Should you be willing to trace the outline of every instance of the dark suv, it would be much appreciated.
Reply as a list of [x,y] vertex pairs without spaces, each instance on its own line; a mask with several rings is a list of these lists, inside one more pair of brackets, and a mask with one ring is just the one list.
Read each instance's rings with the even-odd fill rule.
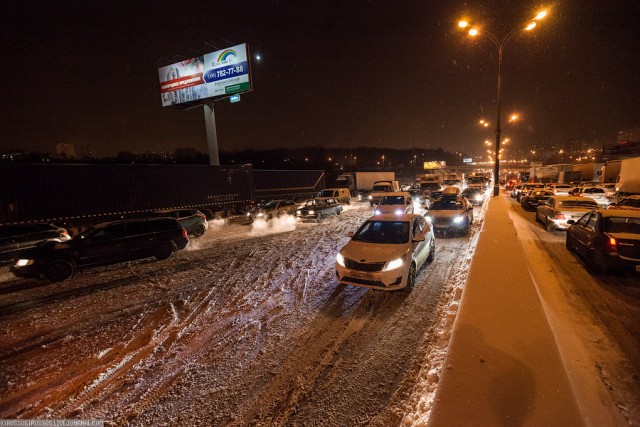
[[100,224],[89,228],[67,242],[47,242],[24,252],[10,268],[14,275],[21,277],[38,277],[42,275],[50,281],[61,281],[70,277],[76,270],[99,265],[111,264],[154,256],[158,259],[166,259],[174,252],[187,246],[188,240],[187,233],[175,219],[167,218],[153,218],[118,221]]
[[32,224],[24,224],[6,225],[0,227],[0,260],[5,261],[10,260],[27,249],[34,247],[39,243],[43,241],[52,241],[63,242],[71,239],[66,229],[51,224],[41,223],[34,223]]

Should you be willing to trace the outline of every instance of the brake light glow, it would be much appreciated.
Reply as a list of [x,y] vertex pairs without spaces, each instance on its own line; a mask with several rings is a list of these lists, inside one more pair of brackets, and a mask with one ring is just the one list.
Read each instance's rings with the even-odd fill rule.
[[556,215],[555,219],[557,219],[561,220],[565,219],[564,215],[562,213],[558,212]]
[[182,236],[183,238],[187,238],[188,236],[186,229],[183,228],[182,231]]
[[605,250],[608,252],[618,252],[617,247],[617,242],[615,238],[611,237],[610,237],[607,243]]

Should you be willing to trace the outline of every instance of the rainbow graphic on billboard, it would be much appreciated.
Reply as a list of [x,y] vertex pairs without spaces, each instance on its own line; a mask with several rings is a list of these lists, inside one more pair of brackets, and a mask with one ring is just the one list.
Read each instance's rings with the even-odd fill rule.
[[224,51],[223,51],[218,58],[217,62],[222,62],[226,60],[231,56],[235,57],[237,56],[236,52],[232,49],[228,49]]
[[180,62],[158,68],[162,106],[189,105],[197,105],[206,99],[227,97],[231,95],[251,91],[251,84],[248,47],[245,43],[192,58],[188,58]]

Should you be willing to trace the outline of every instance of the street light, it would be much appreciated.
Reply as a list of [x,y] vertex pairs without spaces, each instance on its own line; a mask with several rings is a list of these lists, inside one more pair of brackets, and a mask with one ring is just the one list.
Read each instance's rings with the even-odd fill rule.
[[[485,36],[495,45],[498,50],[498,68],[497,91],[497,104],[496,135],[496,153],[500,153],[501,142],[500,138],[501,132],[500,124],[501,106],[502,61],[503,51],[508,41],[520,32],[533,30],[536,26],[538,21],[547,16],[547,10],[542,10],[531,20],[521,24],[509,31],[504,38],[500,39],[493,34],[487,31],[482,32],[477,28],[473,27],[468,21],[464,20],[459,21],[458,27],[464,29],[471,27],[468,31],[468,35],[472,37],[481,36]],[[499,157],[496,156],[494,168],[494,196],[499,196]]]

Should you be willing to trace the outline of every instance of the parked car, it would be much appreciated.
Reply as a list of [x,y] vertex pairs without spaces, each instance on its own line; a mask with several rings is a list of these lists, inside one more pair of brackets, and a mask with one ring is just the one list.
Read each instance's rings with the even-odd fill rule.
[[197,209],[177,209],[173,210],[163,210],[154,212],[154,216],[159,217],[167,217],[176,219],[181,226],[186,230],[188,234],[197,237],[202,236],[208,228],[208,222],[205,214]]
[[347,204],[351,204],[352,197],[349,188],[328,188],[318,192],[316,198],[335,198],[341,203]]
[[256,219],[263,219],[267,220],[284,215],[295,215],[298,207],[295,201],[288,199],[284,199],[282,200],[272,200],[265,203],[259,204],[246,213],[247,219],[251,222]]
[[486,195],[486,190],[476,187],[469,187],[462,191],[461,196],[466,198],[470,204],[477,206],[482,205],[485,199]]
[[9,269],[18,277],[44,277],[52,282],[66,280],[79,269],[145,258],[153,256],[160,260],[170,257],[173,252],[183,249],[189,242],[186,230],[173,218],[145,218],[105,223],[90,227],[72,239],[65,242],[48,242],[23,252]]
[[599,185],[604,189],[606,197],[610,200],[614,198],[616,198],[615,197],[617,193],[616,188],[616,184],[614,183],[605,183],[607,184],[603,184]]
[[640,211],[620,209],[600,209],[586,214],[577,221],[570,221],[571,225],[567,231],[566,246],[569,251],[575,252],[585,259],[586,265],[590,268],[605,274],[609,271],[629,267],[640,273]]
[[432,203],[425,217],[433,225],[435,232],[450,233],[448,232],[459,233],[465,235],[469,233],[474,219],[473,211],[473,207],[466,198],[461,196],[447,197],[443,196]]
[[433,260],[435,253],[435,237],[431,226],[422,216],[415,214],[384,214],[370,217],[355,234],[350,233],[351,239],[338,253],[336,259],[336,274],[341,284],[352,285],[388,291],[406,288],[410,290],[414,287],[417,273],[425,262]]
[[519,193],[517,193],[516,198],[518,202],[520,202],[522,197],[526,196],[528,192],[533,190],[536,189],[544,189],[545,185],[546,184],[540,183],[525,183]]
[[546,189],[539,189],[528,192],[526,196],[522,197],[520,201],[522,207],[526,210],[535,210],[538,205],[543,201],[550,197],[554,196],[554,192]]
[[316,198],[308,201],[303,207],[298,209],[296,213],[297,217],[304,221],[322,221],[324,218],[335,215],[340,215],[343,209],[343,207],[336,198]]
[[374,211],[374,215],[377,215],[385,213],[393,213],[397,214],[410,213],[414,213],[414,204],[411,195],[407,192],[396,192],[394,193],[389,193],[380,199],[380,200]]
[[44,223],[34,223],[32,224],[20,224],[0,226],[0,261],[8,261],[27,249],[31,248],[44,241],[51,241],[62,242],[72,239],[66,229],[52,224]]
[[422,206],[426,203],[426,199],[423,196],[423,194],[421,190],[412,188],[412,189],[407,190],[411,196],[413,200],[414,205]]
[[516,183],[511,189],[510,194],[512,198],[518,198],[524,184],[520,183]]
[[550,190],[555,194],[553,195],[559,196],[564,195],[562,196],[570,195],[570,193],[574,188],[574,187],[568,184],[559,184],[555,183],[553,184],[548,184],[547,187]]
[[536,220],[543,223],[548,231],[561,230],[565,230],[569,227],[568,220],[576,220],[586,213],[599,207],[596,202],[587,198],[572,196],[554,196],[541,203],[536,209]]
[[588,197],[596,201],[599,205],[607,207],[610,203],[610,200],[606,196],[605,190],[601,187],[589,186],[582,186],[584,187],[579,187],[572,192],[574,196]]
[[622,199],[614,204],[610,205],[609,208],[626,209],[636,209],[640,210],[640,195],[633,195],[635,196],[630,196],[626,198]]

